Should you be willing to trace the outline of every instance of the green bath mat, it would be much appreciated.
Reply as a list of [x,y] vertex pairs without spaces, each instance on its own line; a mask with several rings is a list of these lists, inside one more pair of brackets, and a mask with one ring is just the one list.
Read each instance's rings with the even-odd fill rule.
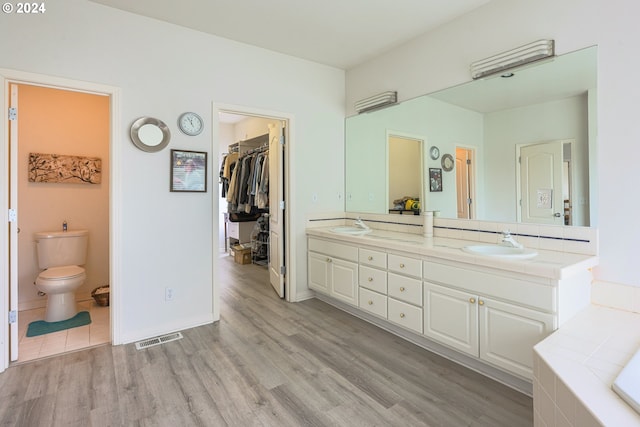
[[43,320],[31,322],[28,327],[26,335],[28,337],[37,336],[60,331],[90,324],[91,320],[89,312],[83,310],[71,318],[66,320],[55,322],[47,322]]

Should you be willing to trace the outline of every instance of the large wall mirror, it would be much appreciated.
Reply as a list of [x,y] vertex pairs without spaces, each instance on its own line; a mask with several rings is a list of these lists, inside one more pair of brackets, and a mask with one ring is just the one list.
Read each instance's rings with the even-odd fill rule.
[[[346,210],[351,212],[388,213],[390,200],[389,185],[399,168],[389,163],[388,138],[389,133],[419,135],[423,141],[420,169],[442,168],[442,155],[449,154],[456,164],[452,171],[442,171],[442,191],[426,193],[422,205],[425,209],[439,212],[441,217],[513,222],[526,222],[580,226],[597,226],[596,148],[596,95],[597,47],[591,47],[526,66],[502,75],[493,76],[406,101],[388,108],[346,118]],[[429,156],[431,147],[439,147],[440,157]],[[423,173],[420,189],[430,178]]]

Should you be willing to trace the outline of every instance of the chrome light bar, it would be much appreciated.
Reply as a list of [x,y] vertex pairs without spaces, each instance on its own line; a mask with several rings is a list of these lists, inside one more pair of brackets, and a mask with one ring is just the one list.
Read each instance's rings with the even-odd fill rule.
[[540,40],[512,50],[481,60],[472,63],[470,67],[471,75],[472,79],[477,79],[536,61],[554,56],[554,40]]
[[389,105],[397,103],[397,91],[388,91],[377,95],[358,101],[354,104],[356,112],[361,113],[369,111],[383,107]]

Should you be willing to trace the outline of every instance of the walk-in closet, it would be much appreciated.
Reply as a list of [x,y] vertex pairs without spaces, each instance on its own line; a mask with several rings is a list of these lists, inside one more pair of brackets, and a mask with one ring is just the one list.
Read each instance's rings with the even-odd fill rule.
[[[272,158],[270,151],[274,148],[276,157],[281,148],[280,135],[275,129],[282,129],[280,120],[238,114],[220,113],[220,169],[219,173],[221,238],[220,247],[222,256],[231,257],[234,263],[254,269],[263,269],[265,276],[265,283],[274,282],[270,270],[274,270],[271,257],[279,258],[277,250],[271,247],[272,236],[279,236],[270,229],[272,221],[274,185],[280,185],[281,179],[278,174],[278,169],[282,167],[281,163]],[[278,267],[281,259],[276,259]]]
[[243,264],[252,263],[263,265],[268,265],[269,200],[268,196],[269,174],[268,167],[269,143],[269,135],[267,133],[245,140],[238,141],[228,146],[228,153],[224,154],[222,158],[220,180],[222,188],[221,195],[226,203],[225,224],[225,246],[227,251]]

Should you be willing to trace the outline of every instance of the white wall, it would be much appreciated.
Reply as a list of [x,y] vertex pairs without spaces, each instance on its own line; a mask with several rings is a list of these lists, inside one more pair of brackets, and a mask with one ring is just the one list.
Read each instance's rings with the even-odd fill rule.
[[640,57],[637,53],[640,34],[637,19],[640,6],[636,0],[539,0],[535,1],[513,0],[494,0],[487,5],[472,12],[369,62],[347,72],[347,106],[351,114],[354,101],[386,90],[398,90],[399,99],[403,100],[469,81],[469,63],[542,38],[555,39],[557,53],[561,54],[598,44],[598,118],[597,189],[598,197],[590,197],[597,203],[600,244],[600,264],[594,271],[597,280],[640,286],[640,271],[636,266],[635,248],[640,238],[637,216],[640,211],[640,197],[621,197],[630,184],[639,181],[640,171],[636,164],[639,153],[640,129],[637,125],[637,101],[640,97],[640,89],[635,71],[640,64]]
[[[120,283],[112,284],[121,287],[121,328],[116,332],[126,342],[211,321],[213,317],[213,247],[218,245],[217,233],[218,185],[210,172],[207,193],[169,193],[169,149],[208,151],[211,171],[219,149],[212,125],[212,102],[290,113],[294,118],[295,129],[291,139],[290,179],[294,182],[290,206],[293,220],[290,246],[297,254],[297,264],[289,267],[296,275],[288,278],[298,289],[306,289],[305,216],[309,212],[343,210],[343,202],[335,195],[344,191],[343,175],[327,172],[343,168],[344,71],[297,59],[109,8],[83,0],[59,0],[47,5],[46,13],[38,16],[0,15],[0,67],[72,79],[96,82],[121,88],[120,116],[122,127],[112,139],[121,153],[111,161],[119,166],[121,186],[114,189],[112,202],[118,209],[120,229],[111,231],[120,235],[122,251],[115,256],[121,261]],[[169,147],[157,153],[146,153],[135,148],[128,138],[129,125],[139,116],[153,116],[165,121],[173,133]],[[206,118],[206,129],[198,137],[188,137],[177,131],[176,120],[183,111],[194,111]],[[164,287],[175,288],[175,301],[164,302]],[[6,164],[0,164],[0,176],[7,177]],[[7,285],[3,274],[0,292],[6,292]],[[311,203],[313,193],[319,194],[317,203]]]

